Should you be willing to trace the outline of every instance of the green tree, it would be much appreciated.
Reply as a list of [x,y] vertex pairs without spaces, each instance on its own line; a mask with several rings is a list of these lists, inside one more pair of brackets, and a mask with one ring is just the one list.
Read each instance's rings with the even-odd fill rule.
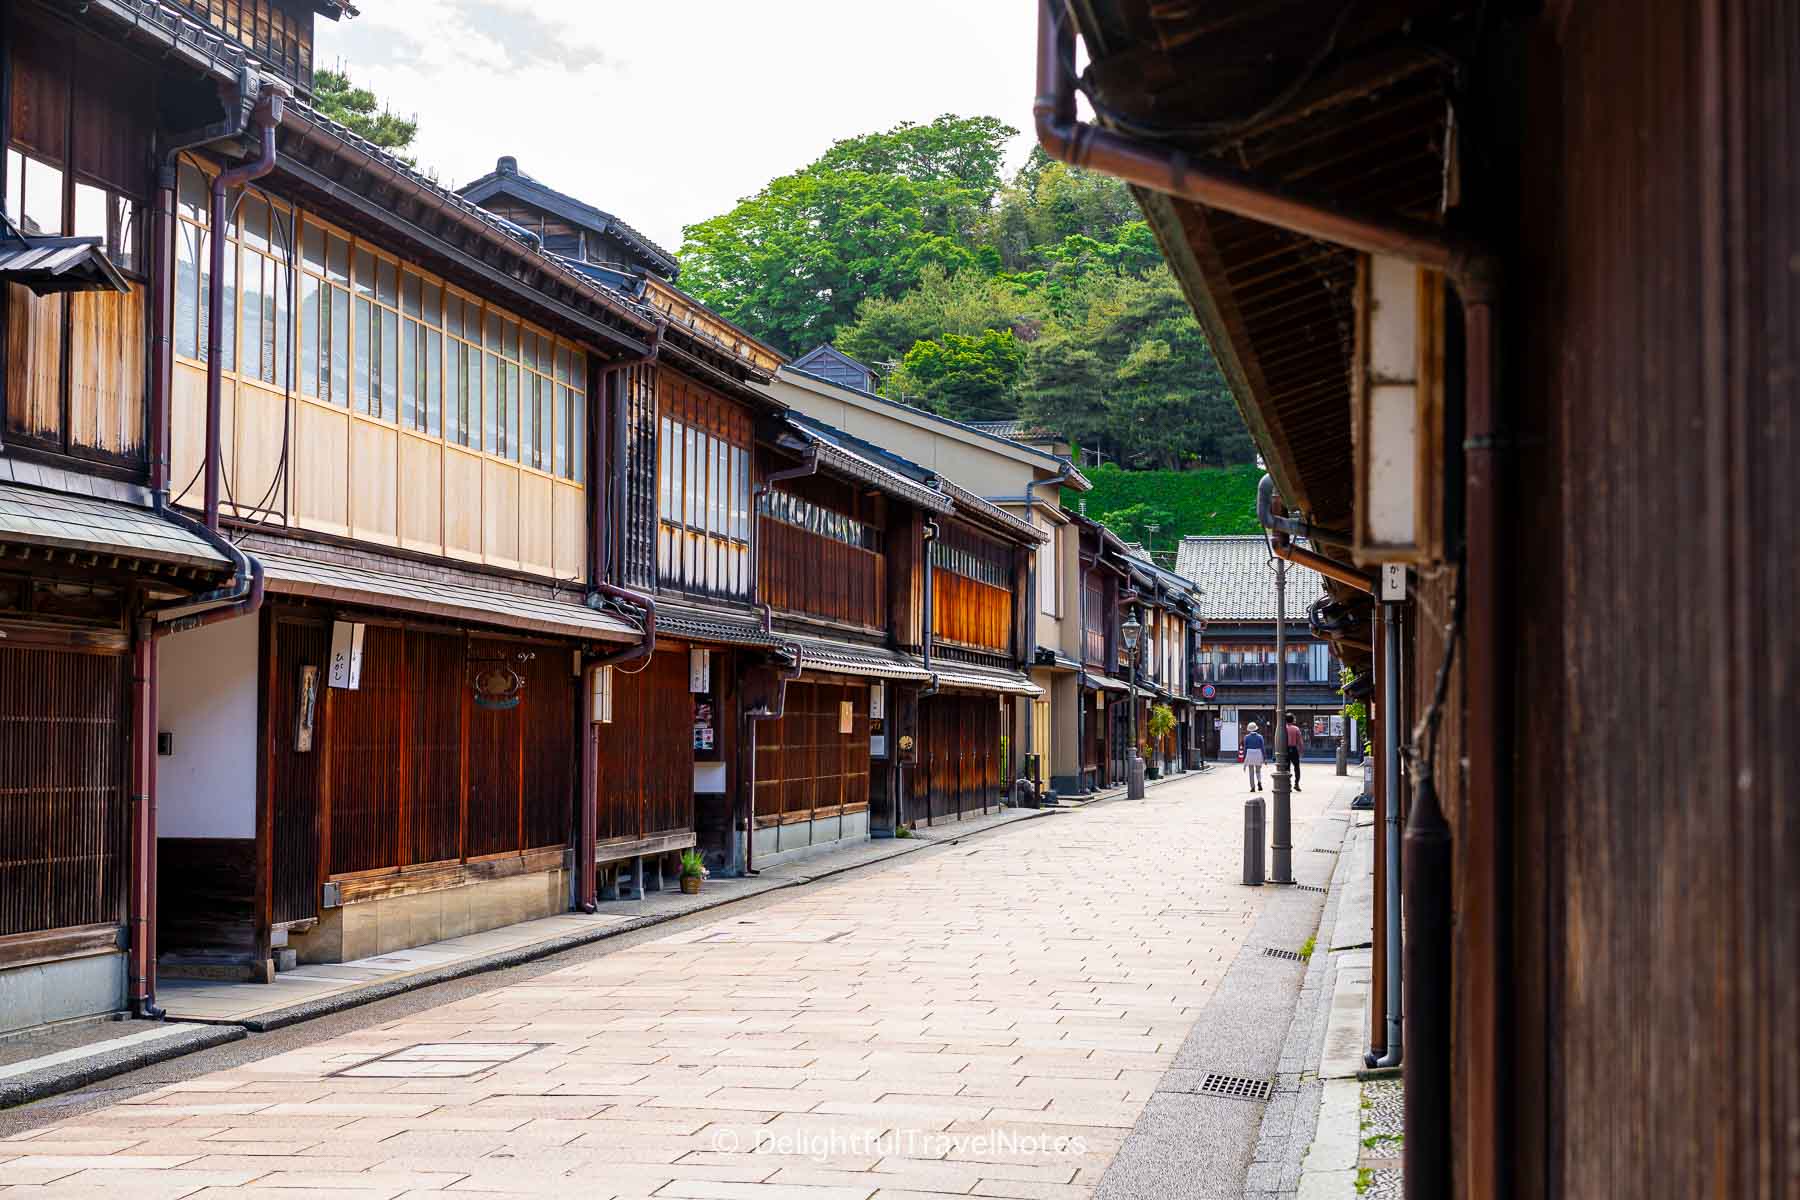
[[1103,275],[1089,280],[1081,295],[1087,310],[1081,319],[1059,327],[1030,348],[1021,390],[1023,413],[1077,440],[1146,466],[1169,468],[1249,462],[1255,453],[1217,361],[1168,269],[1160,266],[1142,278]]
[[328,68],[314,71],[314,106],[326,116],[376,145],[391,151],[410,165],[416,160],[407,152],[415,139],[418,127],[417,118],[403,118],[394,113],[369,90],[354,85],[346,73]]
[[812,167],[775,180],[725,214],[684,229],[682,285],[719,313],[793,354],[832,339],[866,298],[899,296],[916,281],[922,269],[949,257],[965,264],[969,257],[954,235],[979,207],[978,198],[956,183],[941,180],[920,182],[902,176]]
[[916,284],[898,297],[870,297],[859,306],[855,321],[840,332],[835,343],[842,352],[869,364],[897,362],[919,341],[941,339],[945,334],[976,335],[988,330],[1008,330],[1028,339],[1036,333],[1046,315],[1037,294],[1005,278],[997,278],[975,265],[953,273],[933,262],[921,268]]
[[820,169],[899,175],[917,182],[951,182],[974,193],[985,206],[1001,188],[1001,166],[1006,146],[1020,131],[995,117],[962,117],[946,114],[925,125],[905,121],[890,130],[839,140],[815,163]]
[[1156,538],[1167,541],[1175,525],[1175,519],[1169,511],[1140,502],[1124,508],[1103,513],[1098,518],[1099,522],[1125,541],[1139,543],[1148,546],[1153,536],[1149,528],[1153,524],[1158,527]]
[[1017,414],[1014,393],[1025,362],[1024,347],[1011,333],[988,329],[975,336],[947,333],[940,339],[917,341],[902,359],[900,367],[888,381],[887,393],[959,420],[1001,420]]

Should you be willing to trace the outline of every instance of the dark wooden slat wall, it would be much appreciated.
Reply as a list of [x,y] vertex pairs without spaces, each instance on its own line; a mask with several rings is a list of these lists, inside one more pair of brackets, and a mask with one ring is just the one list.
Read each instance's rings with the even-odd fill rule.
[[[329,623],[278,619],[270,729],[274,921],[290,921],[315,915],[321,879],[517,853],[565,844],[571,827],[578,760],[572,725],[576,693],[569,648],[367,623],[359,689],[334,689],[324,686],[331,632]],[[515,708],[491,709],[474,704],[473,671],[503,661],[524,678]],[[294,750],[301,668],[308,664],[321,670],[312,752]]]
[[[789,684],[784,714],[780,719],[755,723],[757,742],[756,819],[761,827],[789,820],[820,818],[865,809],[869,799],[869,690],[868,685],[831,682],[796,682]],[[851,704],[851,732],[842,733],[842,704]]]
[[692,830],[694,818],[692,728],[692,695],[688,690],[686,646],[665,642],[646,664],[634,664],[614,670],[614,721],[600,727],[597,780],[597,835],[601,841],[641,838],[656,834]]
[[883,555],[764,516],[759,522],[759,573],[762,598],[776,609],[807,614],[872,629],[885,629],[887,616],[887,582]]
[[939,568],[934,573],[933,587],[934,638],[1003,653],[1011,650],[1013,622],[1013,594],[1010,590],[988,584]]
[[126,792],[126,728],[128,713],[128,658],[119,654],[0,646],[0,935],[34,932],[123,920],[128,877],[127,846],[130,820]]
[[320,677],[314,710],[314,746],[310,752],[298,752],[296,740],[300,702],[300,664],[313,664],[323,673],[329,655],[330,629],[319,624],[277,620],[272,625],[276,651],[266,743],[270,766],[268,777],[272,795],[272,921],[283,922],[309,918],[317,913],[320,860],[321,779],[318,764],[327,746],[320,727],[324,717],[324,679]]
[[991,696],[940,695],[920,702],[918,762],[912,774],[911,816],[916,822],[937,823],[984,810],[1000,801],[999,741],[1001,734],[1000,703]]
[[324,688],[323,701],[331,710],[328,746],[331,777],[329,870],[336,876],[401,865],[399,834],[404,775],[401,750],[404,741],[406,701],[412,690],[408,687],[404,631],[396,627],[371,625],[366,627],[360,685],[356,690]]
[[[1505,1173],[1478,1194],[1793,1197],[1800,1174],[1800,988],[1800,817],[1793,802],[1798,740],[1786,733],[1800,653],[1791,613],[1800,575],[1800,436],[1800,272],[1800,7],[1791,0],[1716,0],[1676,6],[1602,2],[1558,6],[1525,48],[1529,139],[1521,150],[1520,300],[1510,356],[1520,373],[1504,392],[1518,407],[1515,627],[1515,769],[1504,821],[1512,840],[1510,952],[1499,978],[1458,970],[1457,1019],[1478,1011],[1477,989],[1495,988],[1517,1035],[1504,1049],[1514,1074],[1499,1153]],[[1492,1130],[1459,1126],[1459,1177],[1484,1180]],[[1468,878],[1483,848],[1459,840],[1459,877]]]

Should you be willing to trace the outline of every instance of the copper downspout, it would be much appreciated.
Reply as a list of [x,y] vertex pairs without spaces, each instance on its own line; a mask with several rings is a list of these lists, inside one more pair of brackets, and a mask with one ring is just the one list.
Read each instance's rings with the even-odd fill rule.
[[133,648],[133,710],[131,770],[133,867],[129,895],[128,1002],[133,1015],[159,1020],[165,1013],[154,1004],[155,968],[155,910],[154,853],[144,854],[145,848],[154,848],[156,816],[154,795],[156,723],[156,645],[149,622],[140,620]]
[[255,118],[260,131],[260,154],[255,161],[219,172],[212,180],[210,198],[209,235],[210,274],[208,296],[208,357],[206,403],[206,456],[203,509],[205,525],[216,532],[219,524],[219,502],[222,392],[223,298],[226,232],[228,218],[227,195],[229,189],[263,177],[274,168],[276,160],[276,129],[282,118],[283,100],[279,91],[268,90],[258,105]]

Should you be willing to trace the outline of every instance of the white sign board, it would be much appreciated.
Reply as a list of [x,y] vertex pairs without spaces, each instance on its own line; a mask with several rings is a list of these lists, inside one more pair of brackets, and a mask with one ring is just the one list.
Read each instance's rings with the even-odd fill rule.
[[327,686],[349,690],[359,690],[365,627],[362,623],[338,622],[333,623],[332,644]]
[[1382,563],[1380,580],[1381,586],[1380,599],[1384,601],[1404,601],[1406,597],[1406,565],[1399,563]]
[[592,673],[592,687],[590,711],[590,721],[594,723],[613,723],[613,667],[609,665],[596,668]]
[[710,652],[702,649],[691,649],[690,654],[690,676],[689,685],[691,693],[706,693],[711,691],[710,676]]
[[885,718],[885,683],[878,681],[872,684],[870,691],[870,704],[869,715],[872,720],[881,720]]

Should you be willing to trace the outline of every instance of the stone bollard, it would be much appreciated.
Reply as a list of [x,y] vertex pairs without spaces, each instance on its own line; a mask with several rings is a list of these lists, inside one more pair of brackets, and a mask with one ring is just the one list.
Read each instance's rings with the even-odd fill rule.
[[1262,886],[1265,880],[1264,850],[1265,834],[1264,800],[1258,798],[1251,798],[1245,802],[1244,819],[1244,840],[1243,883],[1247,886]]

